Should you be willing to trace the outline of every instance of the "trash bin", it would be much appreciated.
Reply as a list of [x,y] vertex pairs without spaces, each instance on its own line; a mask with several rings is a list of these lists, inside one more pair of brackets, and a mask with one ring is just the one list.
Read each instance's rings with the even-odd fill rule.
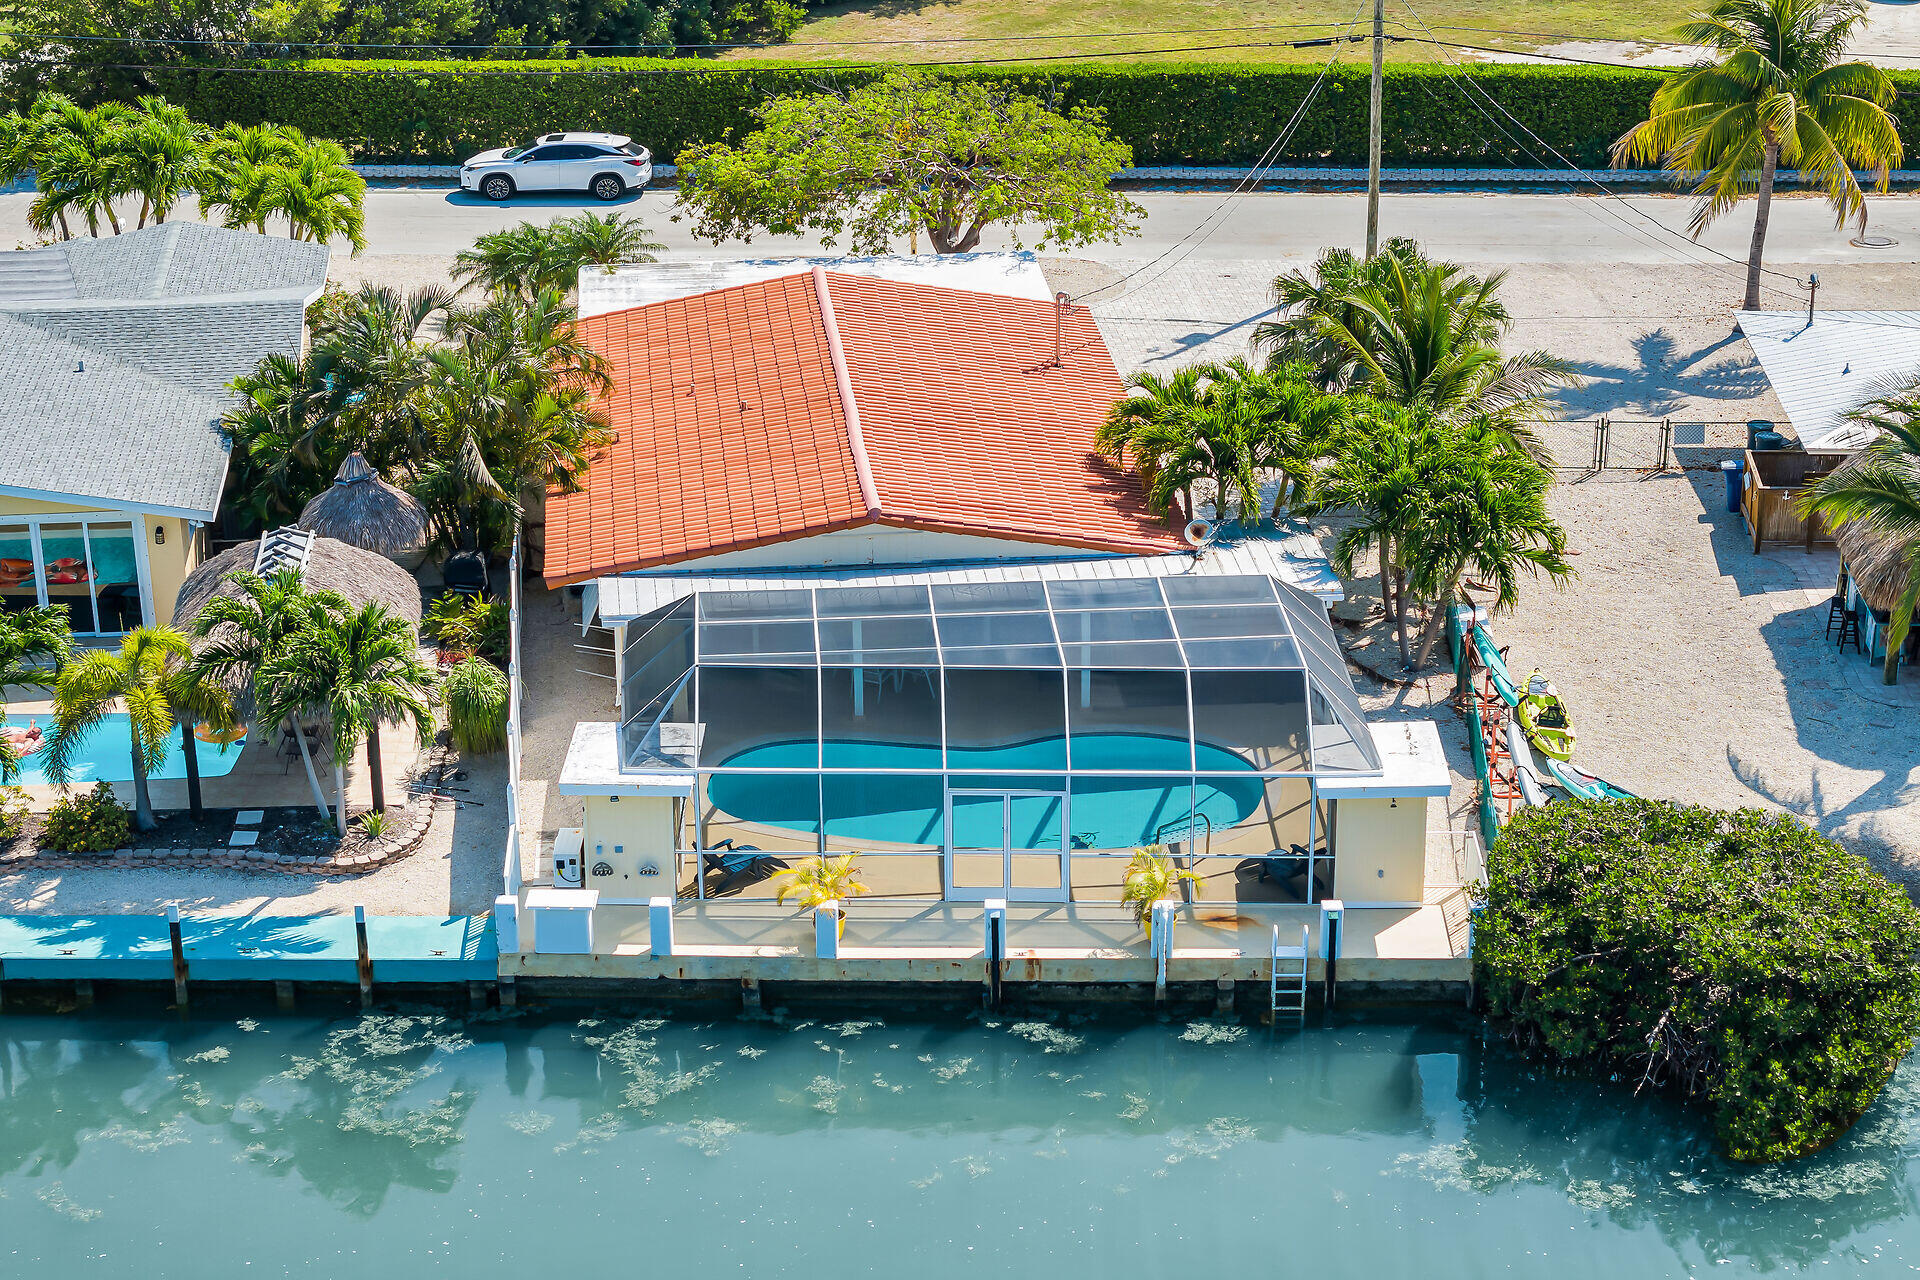
[[1729,513],[1738,513],[1741,509],[1741,496],[1744,465],[1742,460],[1735,459],[1722,461],[1720,465],[1726,484],[1726,508]]
[[1748,420],[1747,425],[1747,449],[1751,450],[1762,447],[1757,442],[1757,438],[1761,432],[1773,432],[1776,424],[1771,420]]
[[1753,448],[1756,451],[1783,450],[1786,446],[1786,438],[1780,433],[1768,430],[1755,432]]

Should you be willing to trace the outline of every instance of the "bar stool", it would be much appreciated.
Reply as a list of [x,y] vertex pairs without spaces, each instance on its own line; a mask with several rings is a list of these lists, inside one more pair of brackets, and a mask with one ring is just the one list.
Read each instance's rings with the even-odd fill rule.
[[1847,612],[1845,600],[1842,595],[1836,594],[1829,600],[1829,613],[1826,630],[1826,639],[1832,640],[1835,631],[1841,629]]
[[1840,621],[1837,646],[1842,653],[1850,642],[1857,652],[1863,652],[1859,613],[1857,608],[1843,608]]

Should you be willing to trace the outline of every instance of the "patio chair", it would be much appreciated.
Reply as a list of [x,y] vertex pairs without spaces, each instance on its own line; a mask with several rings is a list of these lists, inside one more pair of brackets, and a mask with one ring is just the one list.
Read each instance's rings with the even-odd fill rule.
[[[283,761],[283,776],[290,772],[293,763],[300,755],[291,726],[283,725],[280,731],[276,749]],[[315,725],[303,725],[302,731],[307,743],[309,753],[317,760],[321,758],[326,747],[320,735],[319,727]]]
[[[724,896],[728,892],[769,877],[778,871],[787,869],[788,863],[784,860],[767,854],[753,846],[737,846],[729,839],[718,842],[702,855],[702,876],[718,871],[720,880],[706,891],[708,897]],[[712,852],[712,850],[725,849],[731,851],[723,854]]]
[[1843,609],[1839,626],[1837,648],[1843,652],[1850,642],[1857,652],[1863,652],[1860,621],[1858,607]]

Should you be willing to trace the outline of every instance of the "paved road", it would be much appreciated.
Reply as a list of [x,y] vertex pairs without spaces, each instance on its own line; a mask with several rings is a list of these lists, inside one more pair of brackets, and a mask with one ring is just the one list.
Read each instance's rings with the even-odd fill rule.
[[[1478,263],[1708,263],[1718,261],[1711,253],[1686,243],[1685,227],[1691,203],[1682,198],[1475,194],[1388,195],[1383,202],[1383,232],[1415,236],[1434,254]],[[1357,244],[1364,229],[1364,197],[1358,195],[1254,194],[1228,200],[1221,194],[1154,194],[1135,197],[1149,211],[1143,234],[1124,243],[1079,250],[1075,255],[1105,261],[1134,261],[1168,251],[1199,261],[1308,258],[1328,244]],[[452,254],[486,231],[604,206],[563,197],[525,197],[499,206],[449,190],[375,189],[366,196],[368,252],[378,254]],[[1892,249],[1866,250],[1848,244],[1849,232],[1835,232],[1830,211],[1812,198],[1786,197],[1776,201],[1768,241],[1771,262],[1816,263],[1920,262],[1920,196],[1892,195],[1871,200],[1871,229],[1900,241]],[[677,258],[816,252],[817,241],[779,237],[715,246],[693,240],[684,224],[672,221],[672,193],[652,191],[616,206],[640,215]],[[1751,206],[1737,211],[1708,232],[1703,245],[1743,261],[1751,228]],[[32,240],[25,217],[30,195],[0,196],[0,245]]]

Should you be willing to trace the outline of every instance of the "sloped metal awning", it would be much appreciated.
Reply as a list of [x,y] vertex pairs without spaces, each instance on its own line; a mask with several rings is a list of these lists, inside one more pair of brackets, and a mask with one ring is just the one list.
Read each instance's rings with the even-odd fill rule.
[[1845,414],[1896,386],[1920,376],[1920,311],[1815,311],[1810,319],[1806,311],[1741,311],[1736,319],[1775,391],[1803,448],[1816,452],[1852,451],[1868,443],[1875,432],[1849,420]]
[[1314,596],[1328,606],[1344,599],[1344,590],[1325,557],[1319,541],[1303,524],[1268,535],[1217,543],[1200,554],[1178,553],[1141,556],[1092,556],[910,566],[867,567],[803,572],[776,570],[724,573],[688,571],[611,576],[597,579],[587,587],[584,614],[590,619],[596,611],[603,625],[618,626],[701,591],[712,592],[847,586],[980,585],[1014,582],[1082,581],[1248,575],[1269,577]]

